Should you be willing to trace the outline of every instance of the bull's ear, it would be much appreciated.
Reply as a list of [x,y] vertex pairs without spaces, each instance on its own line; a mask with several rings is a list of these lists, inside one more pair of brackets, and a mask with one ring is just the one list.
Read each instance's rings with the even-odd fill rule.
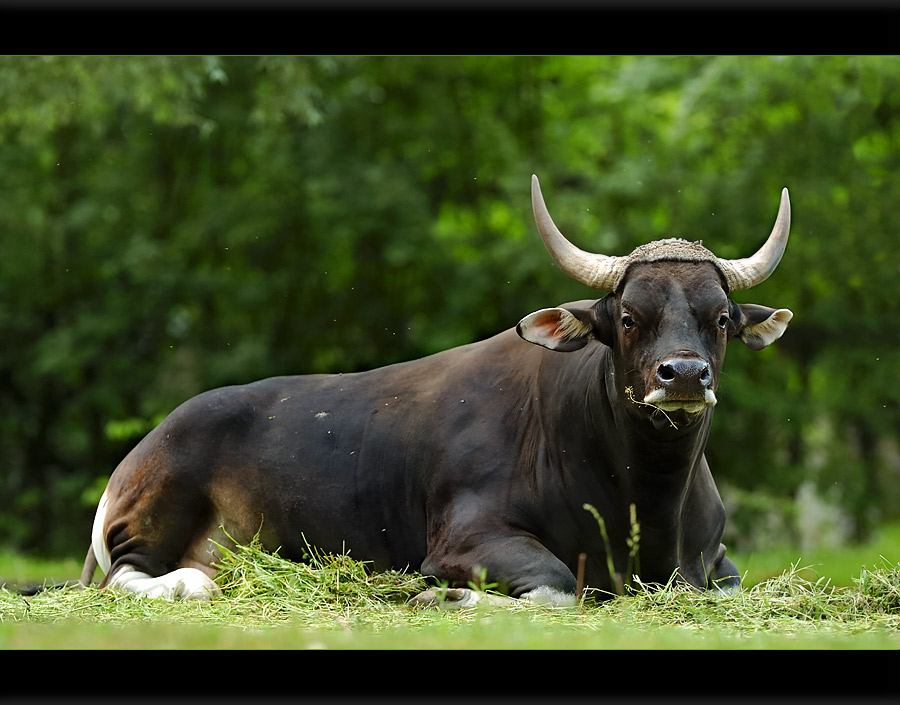
[[580,349],[586,345],[593,336],[593,328],[589,309],[581,309],[569,310],[561,308],[549,308],[539,310],[524,317],[516,327],[517,334],[525,340],[552,350],[566,352]]
[[793,316],[792,312],[787,309],[775,309],[753,304],[743,304],[738,306],[740,313],[740,322],[737,335],[751,350],[759,350],[769,345],[782,336]]

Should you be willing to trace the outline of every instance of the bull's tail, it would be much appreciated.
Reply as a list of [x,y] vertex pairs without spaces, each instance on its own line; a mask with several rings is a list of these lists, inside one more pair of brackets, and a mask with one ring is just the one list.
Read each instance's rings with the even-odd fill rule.
[[58,589],[68,587],[80,587],[82,583],[70,580],[56,583],[46,583],[39,585],[14,585],[3,583],[0,587],[26,597],[32,596],[49,589]]
[[85,587],[91,584],[95,571],[98,566],[98,562],[95,555],[92,544],[90,545],[87,552],[83,568],[80,579],[80,583]]

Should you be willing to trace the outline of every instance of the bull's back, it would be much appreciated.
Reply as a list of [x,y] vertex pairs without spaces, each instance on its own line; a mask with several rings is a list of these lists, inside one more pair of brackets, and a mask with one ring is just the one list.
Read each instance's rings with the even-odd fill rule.
[[362,373],[282,377],[204,392],[181,405],[131,452],[111,478],[107,538],[125,552],[161,555],[146,572],[215,561],[208,540],[248,542],[257,533],[266,547],[294,560],[301,560],[309,544],[330,552],[349,550],[354,559],[373,561],[376,567],[418,568],[426,552],[426,493],[448,445],[463,436],[473,417],[484,413],[477,400],[487,398],[493,368],[508,370],[504,357],[517,341],[503,336],[422,359]]

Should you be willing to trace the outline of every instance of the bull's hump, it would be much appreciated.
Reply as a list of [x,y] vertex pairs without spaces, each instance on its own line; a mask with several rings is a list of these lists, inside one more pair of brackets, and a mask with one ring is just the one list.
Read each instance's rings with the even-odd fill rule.
[[218,388],[201,394],[191,400],[191,406],[203,408],[207,413],[242,413],[270,410],[274,413],[289,408],[308,408],[316,419],[323,419],[332,413],[326,400],[335,401],[363,397],[426,395],[461,394],[470,386],[486,387],[493,378],[527,377],[529,368],[536,367],[539,350],[519,338],[514,329],[509,329],[487,339],[438,352],[424,357],[359,372],[299,375],[273,377],[245,384]]

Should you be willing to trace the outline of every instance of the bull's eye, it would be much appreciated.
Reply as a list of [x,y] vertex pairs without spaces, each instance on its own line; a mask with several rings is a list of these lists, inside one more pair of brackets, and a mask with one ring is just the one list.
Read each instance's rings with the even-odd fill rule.
[[721,329],[725,330],[730,320],[728,314],[722,314],[718,319],[717,324]]
[[635,327],[636,323],[632,317],[627,314],[623,314],[621,321],[624,329],[627,330],[631,329]]

